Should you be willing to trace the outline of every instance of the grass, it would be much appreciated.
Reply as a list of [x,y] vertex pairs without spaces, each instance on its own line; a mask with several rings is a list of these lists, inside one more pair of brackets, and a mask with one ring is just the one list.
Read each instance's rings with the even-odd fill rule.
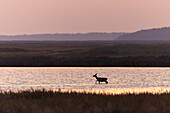
[[6,92],[0,93],[0,112],[3,113],[169,113],[170,111],[170,95],[169,93],[157,94],[146,93],[134,94],[129,94],[111,95],[101,94],[89,93],[83,92],[85,93],[71,92],[52,91],[40,90],[35,90],[30,90],[15,92]]
[[88,66],[95,67],[111,67],[115,66],[124,67],[130,66],[135,67],[135,66],[148,67],[160,67],[165,66],[170,67],[170,42],[160,42],[162,41],[157,42],[153,41],[154,42],[121,42],[111,41],[107,42],[107,41],[103,42],[99,41],[91,41],[89,42],[0,42],[0,66],[5,66],[10,67],[17,66],[22,67],[29,66],[33,67],[36,66],[57,67],[55,66],[64,67],[68,66],[75,67],[84,67]]

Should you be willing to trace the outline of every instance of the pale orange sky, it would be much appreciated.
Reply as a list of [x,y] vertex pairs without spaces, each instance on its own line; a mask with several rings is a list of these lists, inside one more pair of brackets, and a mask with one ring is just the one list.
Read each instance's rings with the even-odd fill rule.
[[75,33],[79,32],[83,33],[90,32],[130,32],[142,29],[158,27],[170,26],[170,0],[0,0],[0,34],[24,34],[47,33]]

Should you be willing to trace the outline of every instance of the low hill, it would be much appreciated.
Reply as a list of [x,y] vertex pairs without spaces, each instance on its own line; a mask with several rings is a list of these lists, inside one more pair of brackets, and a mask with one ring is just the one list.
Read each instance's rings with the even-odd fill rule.
[[0,35],[0,41],[83,41],[100,40],[114,40],[118,37],[124,33],[85,33],[87,34],[78,33],[76,34],[41,34],[25,35],[16,35],[10,36],[4,35]]
[[118,37],[116,40],[170,40],[170,27],[166,27],[162,28],[157,28],[145,30],[138,31],[133,33],[128,33]]

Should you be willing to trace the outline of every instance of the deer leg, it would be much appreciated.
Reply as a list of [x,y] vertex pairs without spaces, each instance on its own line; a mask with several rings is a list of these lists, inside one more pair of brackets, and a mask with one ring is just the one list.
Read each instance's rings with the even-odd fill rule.
[[100,80],[99,83],[100,85]]
[[97,83],[97,79],[95,83],[96,85]]

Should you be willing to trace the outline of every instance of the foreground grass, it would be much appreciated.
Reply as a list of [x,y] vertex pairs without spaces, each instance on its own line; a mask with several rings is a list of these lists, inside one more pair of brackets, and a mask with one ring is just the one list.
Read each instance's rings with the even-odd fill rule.
[[72,93],[67,92],[63,93],[59,91],[55,92],[51,91],[39,90],[29,90],[25,91],[15,92],[10,92],[0,93],[0,113],[169,113],[170,111],[170,94],[158,94],[154,95],[149,93],[138,94],[138,95],[133,94],[111,95],[86,93],[86,92],[82,93],[70,92]]

